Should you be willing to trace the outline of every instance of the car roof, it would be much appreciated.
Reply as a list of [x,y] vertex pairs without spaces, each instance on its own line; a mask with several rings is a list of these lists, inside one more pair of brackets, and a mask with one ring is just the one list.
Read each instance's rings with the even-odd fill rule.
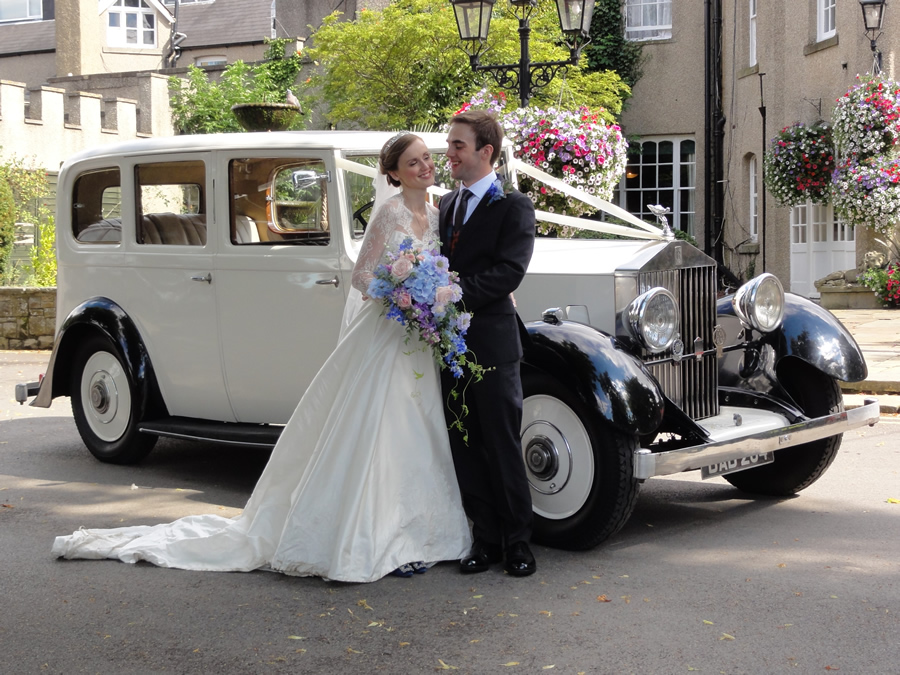
[[[92,148],[73,155],[66,163],[94,158],[177,152],[247,149],[257,151],[267,149],[311,149],[340,150],[350,154],[377,153],[387,140],[399,132],[393,131],[281,131],[277,132],[253,132],[217,134],[180,135],[136,140]],[[446,149],[446,133],[425,133],[411,132],[423,138],[427,145],[434,150]]]

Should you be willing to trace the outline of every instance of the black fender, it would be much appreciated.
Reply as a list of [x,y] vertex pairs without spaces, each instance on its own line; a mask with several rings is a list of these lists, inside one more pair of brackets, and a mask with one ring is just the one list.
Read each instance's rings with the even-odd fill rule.
[[665,408],[664,397],[656,381],[639,360],[617,347],[615,338],[584,324],[563,321],[557,324],[536,321],[525,325],[530,340],[524,344],[523,369],[534,368],[545,372],[575,393],[590,409],[595,411],[605,421],[624,433],[640,435],[653,433],[661,424]]
[[117,347],[128,375],[135,388],[140,407],[135,411],[142,420],[150,410],[158,414],[165,409],[158,387],[150,358],[138,329],[126,312],[116,302],[104,297],[94,297],[80,304],[69,313],[58,331],[46,374],[41,384],[40,390],[32,405],[39,407],[49,407],[52,399],[61,396],[70,395],[71,369],[78,347],[86,335],[93,333],[103,334]]
[[[758,351],[767,345],[774,351],[775,369],[783,358],[792,357],[799,359],[838,381],[853,382],[864,380],[868,373],[863,353],[851,334],[835,316],[810,300],[791,293],[786,293],[784,318],[780,328],[768,334],[753,333],[752,339],[747,340],[749,349]],[[733,340],[740,329],[740,323],[733,309],[732,296],[726,296],[717,301],[717,320],[725,327],[728,340]],[[720,364],[720,384],[726,384],[746,377],[740,373],[742,359],[726,358]],[[745,335],[749,335],[749,330],[745,330]]]

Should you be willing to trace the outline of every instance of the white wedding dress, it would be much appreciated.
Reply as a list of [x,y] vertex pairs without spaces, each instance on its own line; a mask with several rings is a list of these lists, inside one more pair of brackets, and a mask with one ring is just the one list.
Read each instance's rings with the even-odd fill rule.
[[437,245],[437,210],[429,205],[429,228],[423,237],[416,237],[412,216],[398,194],[384,203],[371,220],[352,279],[359,311],[344,324],[338,345],[307,390],[283,432],[262,475],[241,515],[232,520],[214,515],[189,516],[168,524],[100,530],[83,529],[56,539],[51,552],[57,557],[91,559],[113,558],[127,562],[146,561],[162,567],[212,571],[248,571],[258,569],[351,582],[373,582],[407,562],[455,560],[467,554],[472,540],[462,506],[449,447],[437,367],[432,357],[414,340],[405,345],[405,329],[384,317],[380,301],[359,301],[386,250],[395,250],[407,235],[428,246]]

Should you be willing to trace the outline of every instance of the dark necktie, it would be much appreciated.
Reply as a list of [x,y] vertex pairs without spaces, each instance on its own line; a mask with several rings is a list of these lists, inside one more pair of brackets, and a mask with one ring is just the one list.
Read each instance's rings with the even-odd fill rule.
[[462,189],[457,203],[453,221],[453,226],[449,237],[451,253],[453,251],[458,237],[463,225],[466,213],[468,200],[474,194],[467,189]]

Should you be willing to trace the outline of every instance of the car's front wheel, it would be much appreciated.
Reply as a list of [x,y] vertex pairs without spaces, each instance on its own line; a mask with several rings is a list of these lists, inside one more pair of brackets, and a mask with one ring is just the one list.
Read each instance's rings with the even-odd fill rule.
[[124,365],[117,349],[108,338],[95,334],[83,342],[75,358],[70,388],[73,415],[80,435],[91,453],[100,461],[116,464],[130,464],[138,462],[150,452],[158,437],[139,433],[137,412],[141,409],[139,394]]
[[633,476],[633,453],[637,447],[637,438],[620,432],[600,423],[582,402],[555,379],[541,372],[523,372],[523,404],[522,449],[531,491],[535,520],[533,537],[536,542],[564,549],[582,550],[591,548],[615,534],[631,516],[640,486]]

